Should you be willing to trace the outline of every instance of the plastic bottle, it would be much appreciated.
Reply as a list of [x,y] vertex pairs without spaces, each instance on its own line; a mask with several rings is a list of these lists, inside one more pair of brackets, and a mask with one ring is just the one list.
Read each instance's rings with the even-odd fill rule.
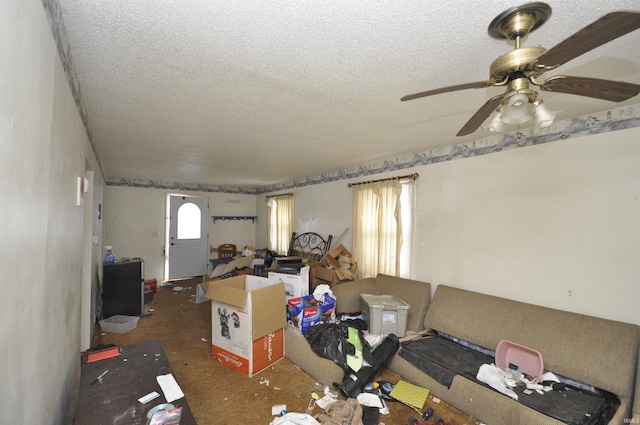
[[113,252],[113,248],[110,246],[105,246],[106,252],[105,256],[104,257],[104,264],[114,264],[115,262],[115,256]]

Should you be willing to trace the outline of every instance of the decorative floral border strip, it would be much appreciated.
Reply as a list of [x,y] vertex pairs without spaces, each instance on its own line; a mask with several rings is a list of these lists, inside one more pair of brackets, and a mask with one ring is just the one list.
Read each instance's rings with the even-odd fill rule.
[[257,188],[244,188],[240,187],[198,184],[191,184],[164,182],[154,181],[141,179],[129,178],[107,177],[105,184],[109,186],[123,186],[130,187],[151,188],[178,191],[192,191],[209,192],[224,193],[245,194],[249,194],[253,195],[261,193]]
[[69,86],[93,152],[97,160],[102,176],[104,176],[104,170],[100,155],[96,145],[93,139],[93,135],[86,108],[83,101],[80,85],[72,58],[65,25],[63,20],[61,8],[57,0],[42,0],[43,6],[49,22],[54,40],[55,40],[59,56],[69,84]]
[[[417,153],[413,155],[387,159],[361,166],[293,180],[288,182],[256,188],[248,188],[200,184],[185,184],[116,177],[105,177],[105,185],[164,189],[168,190],[252,194],[270,193],[312,185],[378,174],[393,171],[498,152],[503,150],[529,146],[577,137],[614,131],[629,128],[640,127],[640,104],[636,104],[582,117],[556,122],[549,128],[542,130],[531,129],[520,132],[500,134],[469,142]],[[66,75],[69,81],[69,85],[93,151],[104,177],[103,165],[96,145],[93,139],[87,111],[83,103],[80,87],[69,49],[69,45],[60,7],[57,0],[42,0]]]

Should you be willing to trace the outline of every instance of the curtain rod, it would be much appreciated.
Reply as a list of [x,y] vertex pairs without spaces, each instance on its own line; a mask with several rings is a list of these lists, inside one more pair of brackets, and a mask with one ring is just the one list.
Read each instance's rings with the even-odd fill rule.
[[348,187],[352,187],[352,186],[379,182],[393,180],[411,179],[416,180],[419,176],[418,172],[413,174],[393,177],[392,177],[381,179],[367,181],[355,183],[350,183],[349,182]]
[[293,196],[293,193],[282,193],[284,194],[270,195],[265,196],[266,199],[280,196]]

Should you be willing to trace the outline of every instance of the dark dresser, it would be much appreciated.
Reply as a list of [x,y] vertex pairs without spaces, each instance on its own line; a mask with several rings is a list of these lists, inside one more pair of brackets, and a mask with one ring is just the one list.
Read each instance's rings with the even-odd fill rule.
[[144,261],[138,257],[130,259],[117,261],[113,264],[106,264],[103,266],[102,317],[107,318],[116,315],[139,316],[143,314],[144,310]]

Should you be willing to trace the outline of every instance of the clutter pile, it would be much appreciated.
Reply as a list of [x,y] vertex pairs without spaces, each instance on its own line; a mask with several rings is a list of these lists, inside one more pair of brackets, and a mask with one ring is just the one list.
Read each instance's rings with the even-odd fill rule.
[[[404,381],[400,381],[396,384],[383,380],[375,380],[368,383],[357,396],[340,399],[337,393],[324,386],[323,397],[316,391],[312,391],[309,406],[305,412],[288,412],[285,405],[272,405],[272,415],[276,416],[269,425],[385,425],[380,416],[390,414],[387,402],[404,404],[414,409],[417,413],[408,417],[406,425],[423,425],[436,424],[447,425],[443,417],[447,417],[446,410],[432,407],[425,405],[429,391]],[[412,398],[419,401],[420,407],[411,406],[408,401]],[[431,403],[435,406],[440,402],[437,398],[431,397]],[[469,417],[469,423],[479,423]],[[320,381],[315,384],[324,385]]]
[[339,366],[342,373],[328,384],[322,384],[321,392],[314,392],[306,412],[287,412],[286,405],[272,405],[273,425],[337,424],[364,425],[380,425],[380,415],[390,414],[387,401],[399,402],[426,417],[423,413],[429,390],[404,382],[393,383],[381,380],[380,373],[400,348],[399,337],[404,336],[410,305],[394,296],[362,293],[359,307],[363,311],[359,314],[336,316],[336,299],[332,290],[336,285],[356,279],[357,264],[351,253],[342,245],[338,245],[316,262],[311,262],[300,256],[281,256],[271,253],[271,266],[257,274],[254,263],[262,259],[264,251],[249,247],[226,263],[218,264],[207,280],[200,285],[212,307],[212,356],[221,363],[249,377],[254,376],[284,357],[283,328],[303,339],[314,354]]
[[356,278],[357,268],[357,263],[351,253],[341,244],[334,248],[319,262],[312,265],[314,279],[313,284],[315,286],[322,284],[327,284],[331,286],[341,283],[352,281]]

